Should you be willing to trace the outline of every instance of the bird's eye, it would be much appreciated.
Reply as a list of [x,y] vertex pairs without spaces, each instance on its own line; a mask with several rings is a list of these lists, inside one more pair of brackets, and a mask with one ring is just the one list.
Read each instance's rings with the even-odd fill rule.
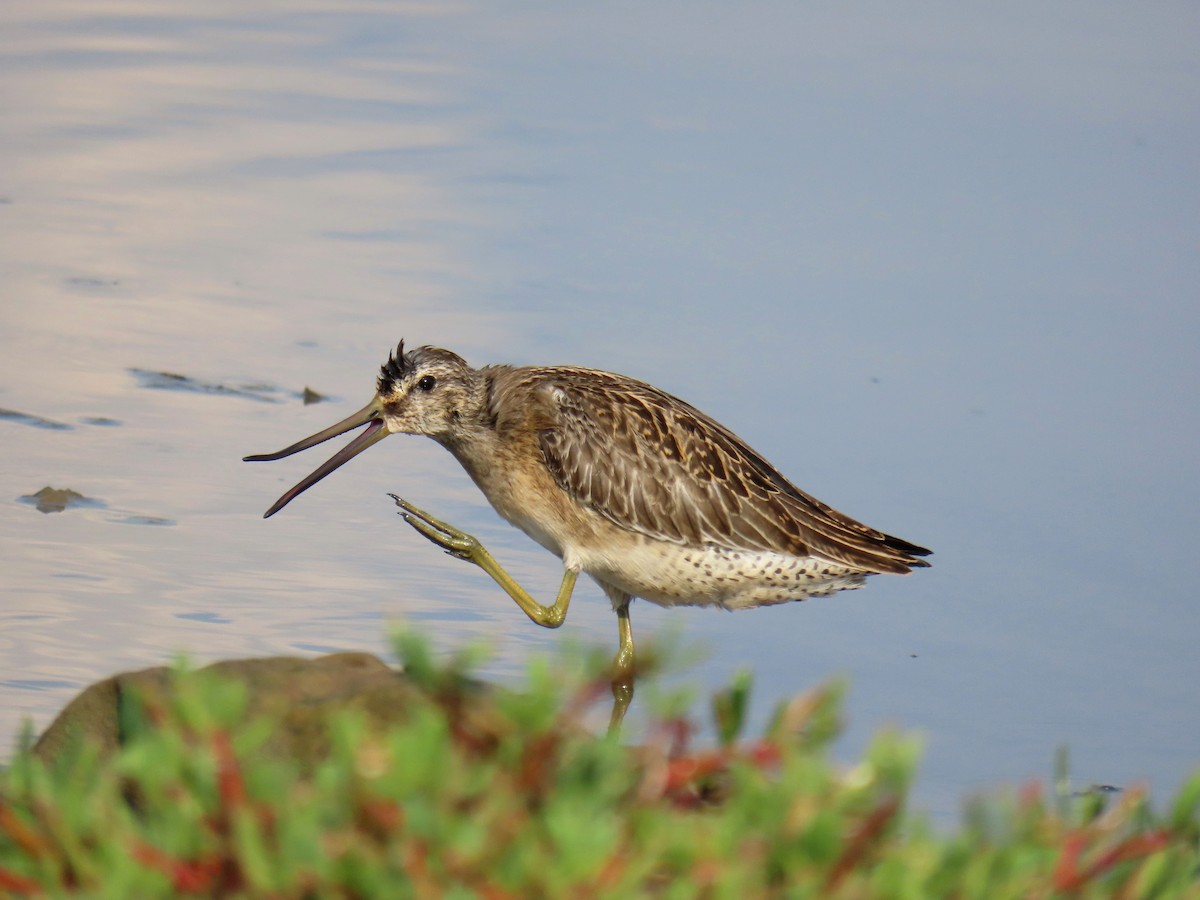
[[422,391],[429,392],[436,386],[436,378],[427,374],[418,381],[417,385]]

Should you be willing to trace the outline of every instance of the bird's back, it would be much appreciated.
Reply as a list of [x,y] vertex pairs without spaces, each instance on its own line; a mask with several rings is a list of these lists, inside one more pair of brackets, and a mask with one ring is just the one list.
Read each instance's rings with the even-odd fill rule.
[[926,549],[868,527],[801,491],[729,429],[684,401],[636,379],[597,370],[569,367],[497,368],[480,370],[488,381],[489,406],[497,428],[514,427],[535,438],[546,469],[569,499],[622,528],[656,543],[685,548],[710,548],[725,553],[747,553],[828,561],[844,573],[904,573],[925,563]]

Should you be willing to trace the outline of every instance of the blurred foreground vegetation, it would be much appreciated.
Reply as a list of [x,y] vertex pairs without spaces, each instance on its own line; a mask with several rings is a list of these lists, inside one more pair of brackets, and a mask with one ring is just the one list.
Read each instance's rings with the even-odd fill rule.
[[409,634],[398,642],[414,692],[402,724],[382,731],[355,713],[338,714],[329,722],[327,758],[311,765],[264,753],[272,723],[243,721],[245,686],[202,675],[180,675],[168,698],[146,699],[123,714],[124,743],[114,754],[83,744],[46,762],[24,747],[0,776],[0,896],[137,897],[738,897],[905,898],[1200,897],[1200,772],[1158,813],[1137,790],[1116,796],[1047,796],[1037,788],[970,802],[957,832],[938,834],[904,808],[919,753],[912,738],[881,734],[860,762],[848,769],[831,764],[827,749],[837,731],[839,690],[827,687],[782,705],[764,736],[748,740],[740,734],[750,681],[742,678],[712,700],[719,746],[696,748],[686,719],[665,713],[636,749],[588,732],[578,724],[583,713],[609,696],[601,667],[566,678],[560,665],[536,661],[521,692],[491,690],[470,679],[471,655],[437,664],[425,642]]

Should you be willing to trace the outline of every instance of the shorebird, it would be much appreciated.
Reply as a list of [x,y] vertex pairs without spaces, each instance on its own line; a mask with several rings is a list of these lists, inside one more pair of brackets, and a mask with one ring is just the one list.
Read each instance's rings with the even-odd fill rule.
[[247,456],[246,461],[278,460],[364,425],[366,430],[281,497],[263,514],[266,518],[362,451],[392,433],[427,435],[452,453],[500,515],[563,560],[564,572],[555,601],[543,606],[518,584],[476,539],[392,494],[407,524],[451,555],[481,567],[536,624],[554,629],[564,622],[578,574],[586,572],[608,596],[618,618],[619,647],[613,668],[614,724],[619,724],[633,693],[634,645],[628,607],[636,596],[663,606],[695,605],[737,610],[825,595],[861,586],[868,574],[903,574],[925,565],[929,550],[861,524],[800,490],[734,433],[688,403],[642,381],[609,372],[570,366],[522,367],[495,364],[476,369],[450,350],[427,346],[406,352],[402,341],[381,368],[374,399],[353,415],[276,453]]

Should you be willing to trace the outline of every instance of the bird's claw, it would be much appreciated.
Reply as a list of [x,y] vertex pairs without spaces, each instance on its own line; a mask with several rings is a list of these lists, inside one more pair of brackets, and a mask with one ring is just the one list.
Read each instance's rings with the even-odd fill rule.
[[415,530],[450,555],[463,560],[474,561],[479,547],[478,541],[472,536],[432,516],[395,494],[389,494],[401,510],[399,515]]

